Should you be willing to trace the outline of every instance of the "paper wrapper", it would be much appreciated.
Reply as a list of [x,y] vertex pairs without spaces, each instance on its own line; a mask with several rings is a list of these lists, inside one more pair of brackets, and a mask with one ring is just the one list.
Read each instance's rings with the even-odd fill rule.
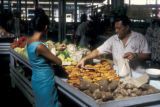
[[127,77],[123,80],[125,83],[129,83],[134,85],[138,87],[139,87],[145,84],[149,81],[149,76],[146,74],[143,75],[137,78]]

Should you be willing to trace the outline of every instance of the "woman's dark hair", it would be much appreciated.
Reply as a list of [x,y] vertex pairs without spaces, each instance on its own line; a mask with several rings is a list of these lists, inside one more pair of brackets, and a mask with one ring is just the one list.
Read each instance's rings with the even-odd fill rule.
[[131,24],[131,23],[130,19],[126,16],[118,16],[120,17],[116,17],[114,23],[120,21],[122,21],[122,24],[125,26],[130,26]]
[[45,13],[43,9],[39,8],[38,7],[35,11],[35,15],[31,22],[32,23],[33,31],[37,31],[41,32],[44,31],[44,30],[47,24],[48,27],[49,23],[49,19],[47,15]]

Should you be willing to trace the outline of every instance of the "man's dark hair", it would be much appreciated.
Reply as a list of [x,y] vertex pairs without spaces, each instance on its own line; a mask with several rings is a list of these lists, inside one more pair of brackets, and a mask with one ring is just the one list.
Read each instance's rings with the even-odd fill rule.
[[120,21],[122,21],[122,24],[125,26],[130,26],[131,24],[131,23],[130,19],[126,16],[118,16],[120,17],[116,17],[114,23]]

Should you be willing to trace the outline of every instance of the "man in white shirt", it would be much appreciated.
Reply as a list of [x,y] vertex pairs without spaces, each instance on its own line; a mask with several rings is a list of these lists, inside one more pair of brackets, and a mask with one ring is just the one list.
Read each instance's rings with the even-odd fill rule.
[[[122,17],[118,17],[115,21],[115,30],[117,34],[116,34],[112,36],[107,40],[100,46],[96,49],[91,52],[90,54],[85,57],[79,62],[77,66],[84,66],[85,62],[90,59],[97,57],[103,54],[107,54],[111,53],[113,57],[113,61],[115,65],[118,65],[118,61],[123,58],[129,59],[130,63],[134,63],[135,66],[138,63],[136,62],[144,61],[150,58],[150,51],[148,47],[147,41],[143,35],[139,33],[132,31],[130,27],[130,23],[131,23],[128,17],[124,16]],[[135,67],[136,66],[132,67],[135,68]]]

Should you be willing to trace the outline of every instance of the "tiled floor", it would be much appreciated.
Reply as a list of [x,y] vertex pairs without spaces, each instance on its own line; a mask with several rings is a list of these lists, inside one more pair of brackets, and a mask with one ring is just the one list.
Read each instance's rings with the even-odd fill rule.
[[[0,104],[5,106],[0,106],[1,107],[12,107],[10,106],[15,107],[32,107],[32,106],[29,102],[25,97],[21,91],[17,88],[12,88],[11,86],[9,72],[9,56],[7,55],[0,55],[0,73],[1,71],[0,76],[0,98],[1,96]],[[61,104],[62,102],[62,107],[78,107],[78,105],[77,105],[71,101],[70,100],[70,99],[66,97],[61,93],[59,93],[59,97]]]

